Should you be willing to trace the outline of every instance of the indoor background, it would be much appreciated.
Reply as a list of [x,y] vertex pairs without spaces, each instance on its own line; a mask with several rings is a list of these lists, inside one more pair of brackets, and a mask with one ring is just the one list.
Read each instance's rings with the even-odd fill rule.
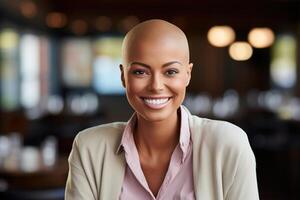
[[0,0],[0,199],[63,200],[64,187],[68,171],[67,159],[75,135],[85,128],[113,121],[127,121],[132,114],[132,110],[128,104],[120,80],[121,44],[124,36],[128,30],[138,23],[148,19],[158,18],[166,20],[179,26],[186,34],[190,43],[191,60],[194,64],[192,77],[184,104],[193,114],[204,117],[229,121],[243,128],[246,132],[256,157],[259,192],[261,200],[278,200],[299,199],[300,179],[300,99],[299,70],[300,2],[296,0],[249,0],[245,1],[189,0],[174,0],[170,1],[156,0],[147,1],[133,0],[65,0],[61,1],[41,0]]

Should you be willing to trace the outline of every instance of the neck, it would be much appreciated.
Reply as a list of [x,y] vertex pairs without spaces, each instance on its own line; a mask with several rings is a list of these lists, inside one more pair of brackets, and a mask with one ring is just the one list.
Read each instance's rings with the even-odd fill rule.
[[137,148],[139,152],[143,152],[149,155],[159,154],[163,152],[172,152],[175,148],[179,141],[180,129],[180,114],[176,112],[176,113],[166,120],[157,122],[151,122],[146,120],[139,116],[137,116],[137,125],[135,131],[134,137]]

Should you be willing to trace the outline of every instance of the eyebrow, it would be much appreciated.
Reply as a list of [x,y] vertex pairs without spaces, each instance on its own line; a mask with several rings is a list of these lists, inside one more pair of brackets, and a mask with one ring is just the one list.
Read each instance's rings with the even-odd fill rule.
[[[152,68],[150,66],[144,63],[138,62],[132,62],[128,65],[130,66],[134,65],[138,65],[148,68]],[[168,62],[162,65],[163,68],[169,66],[173,64],[177,64],[182,65],[182,63],[178,61],[172,61]]]

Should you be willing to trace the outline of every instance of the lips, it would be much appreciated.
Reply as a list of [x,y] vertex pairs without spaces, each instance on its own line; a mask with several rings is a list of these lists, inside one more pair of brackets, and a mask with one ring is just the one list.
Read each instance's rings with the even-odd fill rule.
[[170,99],[170,97],[161,97],[157,98],[145,97],[146,98],[142,98],[145,104],[149,107],[153,109],[160,109],[166,106],[168,103]]

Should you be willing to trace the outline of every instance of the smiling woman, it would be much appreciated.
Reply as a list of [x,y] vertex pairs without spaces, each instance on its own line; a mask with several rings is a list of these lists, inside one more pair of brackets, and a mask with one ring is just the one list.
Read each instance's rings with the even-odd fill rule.
[[187,109],[181,105],[185,97],[186,89],[190,81],[193,64],[189,62],[189,50],[186,36],[178,27],[163,20],[149,20],[137,25],[127,33],[122,46],[122,62],[120,66],[122,83],[126,91],[127,99],[135,112],[127,123],[113,123],[102,125],[85,130],[76,136],[69,159],[69,174],[66,187],[66,200],[79,199],[134,199],[201,199],[254,200],[259,199],[256,178],[255,159],[246,135],[241,129],[230,123],[206,119],[191,115]]
[[185,96],[185,89],[189,82],[191,76],[192,63],[189,63],[189,50],[187,41],[183,32],[178,28],[171,24],[166,25],[160,21],[151,21],[151,23],[145,23],[132,29],[126,36],[123,43],[122,53],[123,63],[120,67],[122,72],[122,77],[123,85],[126,89],[127,98],[130,104],[138,114],[137,116],[139,121],[145,119],[149,121],[161,121],[166,120],[175,124],[177,120],[177,110],[183,101]]

